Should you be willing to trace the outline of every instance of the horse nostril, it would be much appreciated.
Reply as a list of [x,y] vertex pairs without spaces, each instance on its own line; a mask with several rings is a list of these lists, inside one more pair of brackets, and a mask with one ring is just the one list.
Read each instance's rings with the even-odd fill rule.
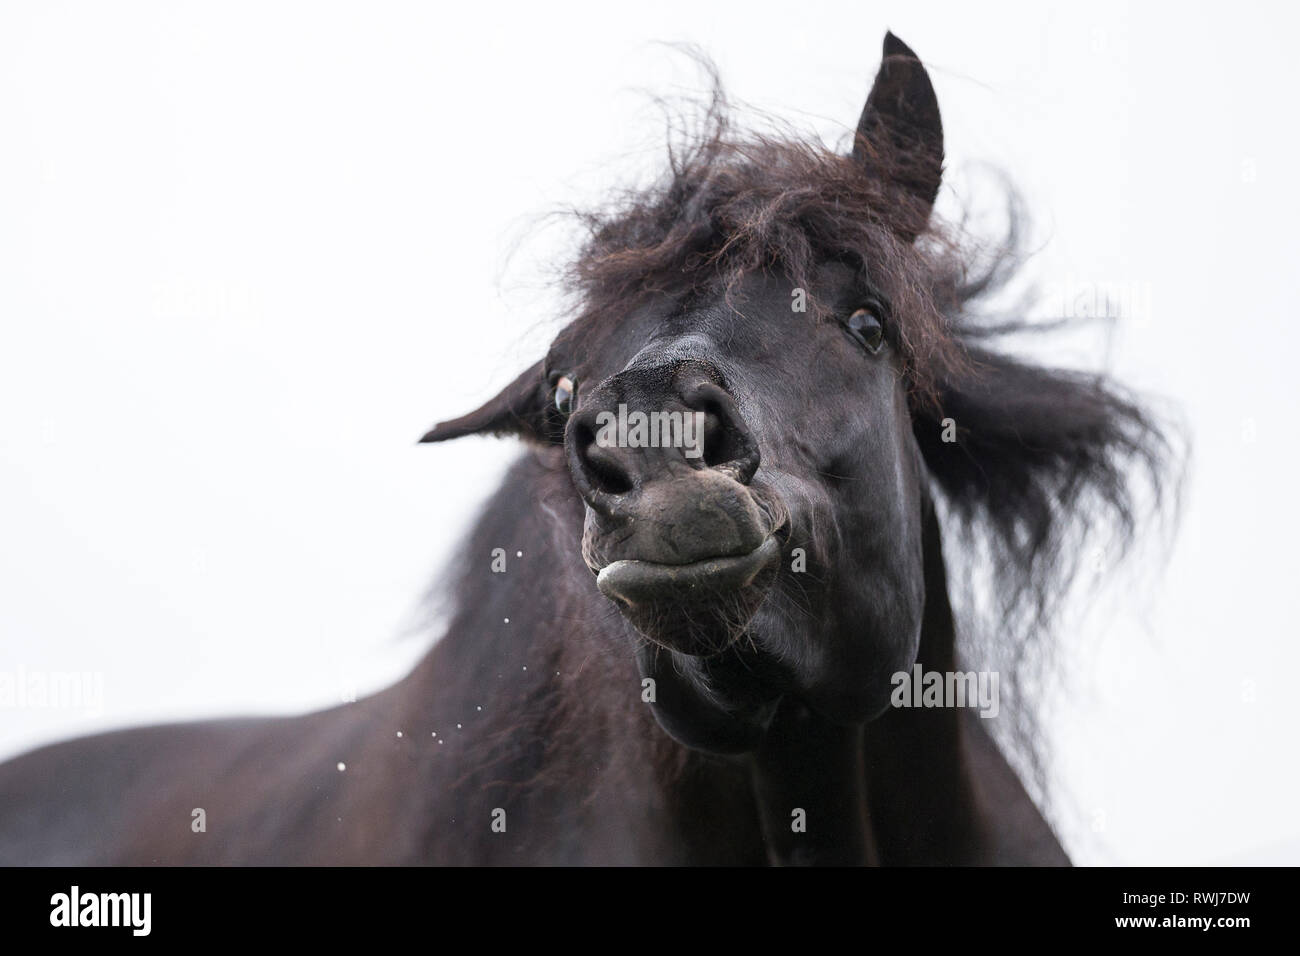
[[727,421],[714,412],[706,412],[704,424],[704,435],[703,460],[709,467],[716,467],[732,461],[744,454],[735,431]]
[[633,489],[633,482],[619,455],[618,448],[605,448],[597,443],[596,434],[591,425],[585,422],[578,422],[573,429],[573,439],[576,456],[583,477],[593,490],[611,495],[624,494]]
[[704,414],[704,438],[702,459],[708,467],[733,470],[740,483],[749,484],[759,464],[759,452],[753,436],[730,395],[717,385],[706,383],[687,393],[685,399],[689,407]]

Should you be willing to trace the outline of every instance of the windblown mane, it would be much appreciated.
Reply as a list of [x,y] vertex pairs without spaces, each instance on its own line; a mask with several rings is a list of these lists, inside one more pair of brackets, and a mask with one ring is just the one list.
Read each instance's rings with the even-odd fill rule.
[[[704,63],[713,80],[711,96],[689,122],[670,124],[667,174],[650,188],[631,190],[603,208],[578,213],[586,240],[566,276],[581,313],[572,330],[598,327],[657,295],[691,297],[720,286],[730,292],[748,274],[777,270],[808,292],[813,315],[825,309],[812,298],[816,266],[830,259],[851,264],[888,298],[907,377],[915,431],[945,523],[951,581],[966,580],[995,593],[966,595],[958,627],[959,661],[1001,671],[1011,719],[1001,734],[1041,797],[1047,783],[1031,706],[1048,650],[1047,631],[1095,534],[1103,536],[1112,560],[1126,551],[1142,513],[1170,498],[1178,451],[1163,427],[1137,400],[1103,375],[1044,367],[993,347],[1005,334],[1052,331],[1064,323],[1011,318],[988,305],[1021,264],[1017,204],[1010,194],[1011,228],[993,251],[934,218],[913,243],[905,238],[918,218],[917,199],[890,184],[907,179],[907,168],[888,168],[886,156],[864,165],[840,151],[798,138],[780,126],[777,133],[737,132],[713,67]],[[957,441],[943,440],[948,418]]]

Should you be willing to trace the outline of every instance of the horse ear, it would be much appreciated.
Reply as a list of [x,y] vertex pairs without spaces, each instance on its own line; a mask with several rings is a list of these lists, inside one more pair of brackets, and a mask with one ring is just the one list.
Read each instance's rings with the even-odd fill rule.
[[937,98],[927,72],[913,51],[892,33],[887,31],[884,41],[882,62],[858,124],[852,152],[853,158],[884,175],[908,195],[912,209],[907,226],[901,230],[909,241],[925,228],[940,185],[943,160],[943,134]]
[[521,374],[498,394],[476,410],[457,418],[439,423],[419,440],[423,443],[439,442],[474,434],[491,434],[501,436],[513,436],[542,441],[547,434],[550,421],[549,411],[549,391],[544,376],[544,363],[539,361]]

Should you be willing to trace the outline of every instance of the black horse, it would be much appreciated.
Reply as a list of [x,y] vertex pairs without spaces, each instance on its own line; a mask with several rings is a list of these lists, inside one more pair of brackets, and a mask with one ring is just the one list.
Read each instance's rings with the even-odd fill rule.
[[[478,410],[433,428],[428,443],[490,432],[530,443],[472,532],[447,634],[402,682],[365,700],[302,717],[208,722],[115,732],[38,749],[0,767],[0,863],[977,863],[1066,864],[1065,853],[981,719],[969,706],[898,707],[899,673],[957,673],[966,658],[950,602],[941,532],[953,529],[948,550],[982,555],[984,575],[1005,599],[1005,626],[1037,620],[1068,577],[1079,533],[1098,521],[1131,534],[1137,473],[1159,478],[1168,445],[1145,411],[1106,380],[1017,361],[988,346],[991,334],[1023,326],[979,316],[973,304],[1005,274],[1002,262],[978,270],[951,231],[930,220],[944,161],[939,109],[926,69],[892,34],[850,149],[840,153],[780,135],[733,135],[721,99],[660,183],[586,219],[590,235],[570,274],[581,308],[544,357]],[[605,413],[650,416],[669,441],[613,437]]]

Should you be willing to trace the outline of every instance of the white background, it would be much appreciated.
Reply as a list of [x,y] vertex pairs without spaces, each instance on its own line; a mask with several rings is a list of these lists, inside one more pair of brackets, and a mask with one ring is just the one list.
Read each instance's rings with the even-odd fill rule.
[[[714,57],[732,94],[835,142],[856,120],[889,26],[926,59],[940,95],[954,184],[992,162],[1024,192],[1040,250],[1027,268],[1049,293],[1040,313],[1078,312],[1107,291],[1132,320],[1073,356],[1169,399],[1192,431],[1194,456],[1181,529],[1161,574],[1140,561],[1110,589],[1105,612],[1067,614],[1062,630],[1072,694],[1058,701],[1049,730],[1059,760],[1053,806],[1069,850],[1082,863],[1300,862],[1295,701],[1300,642],[1294,620],[1297,230],[1294,16],[1285,6],[1079,3],[1069,13],[1040,4],[691,2],[637,5],[7,3],[0,11],[0,673],[93,672],[103,679],[102,707],[0,707],[0,753],[121,723],[239,712],[293,712],[382,685],[411,665],[433,637],[414,612],[514,449],[485,439],[424,448],[413,442],[430,423],[473,407],[540,354],[562,310],[544,278],[569,249],[567,233],[537,225],[555,207],[600,200],[610,184],[643,177],[662,160],[662,121],[647,94],[696,92],[701,80],[683,57],[652,41],[693,41]],[[949,188],[941,201],[950,213],[973,195]]]

